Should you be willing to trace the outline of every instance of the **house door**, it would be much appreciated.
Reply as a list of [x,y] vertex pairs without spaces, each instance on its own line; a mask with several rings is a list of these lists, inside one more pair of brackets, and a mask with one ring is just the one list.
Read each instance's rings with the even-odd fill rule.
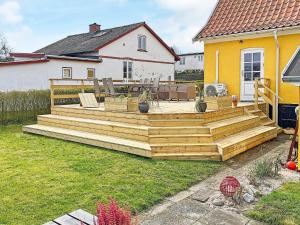
[[241,53],[241,95],[240,97],[241,101],[253,101],[254,99],[255,90],[254,86],[256,77],[257,78],[263,78],[264,76],[264,50],[262,49],[251,49],[247,50],[243,50]]

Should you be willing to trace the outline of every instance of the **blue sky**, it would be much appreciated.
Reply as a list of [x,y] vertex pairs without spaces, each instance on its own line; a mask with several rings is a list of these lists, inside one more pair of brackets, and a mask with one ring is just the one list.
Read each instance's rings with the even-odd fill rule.
[[95,22],[101,24],[103,29],[142,21],[146,21],[160,36],[168,45],[175,46],[182,52],[189,52],[200,51],[203,47],[199,44],[192,44],[192,38],[206,22],[217,0],[84,0],[0,0],[0,31],[7,39],[14,51],[19,52],[31,52],[62,38],[69,35],[88,31],[88,24]]

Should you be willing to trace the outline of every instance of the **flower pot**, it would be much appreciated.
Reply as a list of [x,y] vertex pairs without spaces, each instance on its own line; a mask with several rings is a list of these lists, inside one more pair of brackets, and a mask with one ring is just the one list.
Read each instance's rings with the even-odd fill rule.
[[202,113],[206,112],[207,107],[207,103],[205,102],[197,101],[196,104],[195,109],[196,107],[197,112]]
[[232,98],[232,107],[235,108],[237,107],[238,103],[238,97],[235,95],[233,95]]
[[148,112],[150,108],[150,106],[148,102],[140,102],[139,105],[139,111],[142,113],[148,113]]

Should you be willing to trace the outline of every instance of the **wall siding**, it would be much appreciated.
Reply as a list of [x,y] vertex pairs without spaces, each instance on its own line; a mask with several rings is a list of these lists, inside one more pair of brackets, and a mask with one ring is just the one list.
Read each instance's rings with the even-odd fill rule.
[[[211,83],[215,82],[216,74],[216,51],[219,50],[219,82],[228,84],[229,94],[240,96],[240,60],[241,50],[249,48],[263,48],[265,55],[265,78],[271,79],[271,87],[275,92],[276,69],[275,71],[276,55],[276,47],[273,37],[268,37],[264,38],[261,38],[238,41],[234,41],[218,43],[205,44],[205,60],[204,64],[205,76],[205,83]],[[280,74],[279,95],[284,99],[279,103],[288,104],[298,104],[298,92],[297,88],[291,85],[281,82],[281,74],[290,59],[300,44],[300,34],[291,35],[279,36],[280,50]]]

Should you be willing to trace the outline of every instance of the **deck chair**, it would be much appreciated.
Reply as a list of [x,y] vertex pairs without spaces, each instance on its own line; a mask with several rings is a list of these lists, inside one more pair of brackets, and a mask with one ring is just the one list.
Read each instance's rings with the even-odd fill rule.
[[156,100],[157,102],[158,107],[159,105],[159,87],[160,79],[158,78],[154,78],[153,81],[152,86],[150,90],[151,91],[152,103],[153,105],[153,101]]
[[98,108],[99,106],[99,105],[96,98],[94,93],[79,93],[80,103],[83,108]]
[[105,92],[105,96],[110,96],[110,92],[109,89],[107,78],[103,78],[102,80]]
[[124,93],[119,93],[115,92],[114,85],[113,87],[113,82],[112,78],[107,78],[107,83],[109,91],[109,95],[113,97],[120,96],[120,95],[124,95]]
[[101,91],[99,83],[99,81],[96,77],[93,81],[94,85],[94,92],[97,100],[97,95],[99,98],[99,103],[100,101],[101,96],[100,98]]

